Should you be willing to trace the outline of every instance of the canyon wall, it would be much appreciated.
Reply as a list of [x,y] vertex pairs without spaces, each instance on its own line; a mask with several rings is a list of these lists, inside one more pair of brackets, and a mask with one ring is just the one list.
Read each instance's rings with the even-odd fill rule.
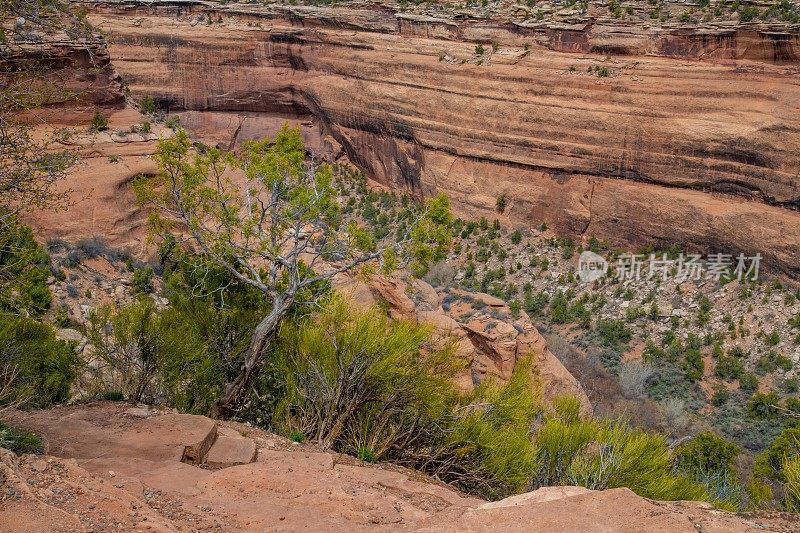
[[[347,158],[379,182],[425,195],[441,190],[449,195],[460,215],[495,217],[496,198],[504,194],[509,201],[503,219],[518,228],[546,224],[562,235],[586,239],[592,235],[628,249],[679,242],[698,252],[762,253],[770,267],[792,277],[800,276],[800,72],[798,30],[759,25],[711,29],[636,29],[600,19],[573,25],[523,25],[491,20],[447,20],[397,13],[386,7],[271,7],[223,6],[193,2],[104,2],[87,4],[90,20],[107,34],[113,63],[134,96],[150,95],[168,111],[192,111],[188,125],[229,123],[230,134],[255,136],[270,132],[282,119],[291,119],[316,134],[315,146],[332,158]],[[486,43],[483,54],[476,53],[476,42]]]
[[[19,42],[12,39],[10,45],[3,47],[3,52],[0,56],[0,84],[20,87],[10,93],[16,95],[26,95],[31,99],[30,108],[38,108],[35,114],[42,115],[42,122],[48,123],[57,122],[61,124],[75,122],[77,115],[84,119],[87,112],[90,118],[96,107],[121,108],[124,104],[124,98],[118,74],[113,70],[105,41],[99,35],[87,35],[77,41],[74,36],[63,33],[33,35],[29,40]],[[26,87],[38,87],[34,97],[26,92]]]

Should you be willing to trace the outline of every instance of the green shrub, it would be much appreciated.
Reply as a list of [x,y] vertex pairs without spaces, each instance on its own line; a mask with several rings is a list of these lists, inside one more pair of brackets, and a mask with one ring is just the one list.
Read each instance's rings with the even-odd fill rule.
[[101,398],[107,401],[122,401],[126,398],[122,392],[115,390],[109,390],[102,393]]
[[283,385],[273,419],[274,425],[285,433],[300,431],[323,447],[355,454],[362,446],[371,449],[377,459],[383,459],[392,450],[419,439],[446,413],[456,394],[451,379],[456,369],[449,350],[434,351],[425,358],[420,357],[420,351],[429,334],[428,328],[402,321],[391,321],[379,311],[357,312],[337,297],[327,304],[319,316],[285,324],[282,329],[271,371],[282,377]]
[[768,346],[777,346],[780,342],[780,334],[778,330],[776,329],[771,332],[766,338],[766,342]]
[[674,452],[674,467],[676,471],[684,474],[704,486],[709,495],[716,504],[728,510],[738,510],[742,504],[742,490],[733,466],[739,451],[738,447],[733,443],[706,431],[697,435],[689,441],[678,446]]
[[96,356],[104,362],[110,372],[106,377],[111,379],[112,390],[118,391],[131,400],[137,402],[149,400],[157,396],[158,388],[157,380],[161,359],[168,349],[167,344],[170,339],[169,333],[164,327],[152,301],[147,297],[118,311],[107,306],[99,308],[91,313],[86,331],[87,337],[94,347]]
[[606,345],[611,347],[624,346],[632,339],[632,332],[623,321],[612,319],[600,319],[597,324],[597,330]]
[[740,389],[745,392],[751,393],[757,390],[759,382],[757,376],[749,372],[744,372],[739,378]]
[[684,365],[684,370],[685,368],[687,378],[692,381],[696,381],[702,378],[703,376],[705,366],[700,350],[695,348],[690,348],[686,353],[686,357]]
[[154,100],[150,95],[145,95],[139,103],[140,109],[143,114],[150,115],[154,114],[156,111],[156,106]]
[[554,485],[579,485],[594,489],[627,487],[642,496],[662,500],[689,499],[706,499],[706,494],[702,487],[685,476],[672,473],[672,459],[664,436],[649,434],[639,429],[630,428],[618,422],[587,419],[569,422],[556,417],[546,421],[534,437],[537,465],[532,486],[536,487]]
[[751,416],[758,418],[770,419],[775,418],[779,415],[779,411],[777,408],[780,404],[780,399],[776,393],[772,392],[768,393],[755,393],[748,404],[748,411]]
[[782,464],[782,468],[785,481],[783,485],[784,493],[784,498],[782,503],[785,510],[796,513],[800,511],[800,454],[795,456],[786,458]]
[[735,459],[739,452],[738,447],[733,443],[708,431],[705,431],[697,435],[687,442],[676,447],[674,454],[674,463],[676,468],[689,473],[704,472],[724,471],[733,469]]
[[800,456],[800,427],[786,428],[772,443],[767,449],[756,457],[754,467],[754,475],[760,476],[775,482],[784,483],[787,481],[783,467],[784,462],[787,458],[791,458]]
[[720,385],[715,388],[714,393],[711,399],[712,404],[717,407],[720,407],[726,403],[730,398],[730,392],[724,385]]
[[90,130],[94,132],[98,132],[103,131],[108,129],[108,122],[106,118],[102,114],[99,110],[95,110],[91,121]]
[[11,390],[6,398],[0,398],[0,403],[22,402],[22,407],[43,408],[68,400],[71,385],[75,377],[77,361],[73,348],[68,344],[56,339],[54,331],[48,326],[33,320],[0,314],[0,375],[12,376]]
[[707,296],[702,296],[699,301],[697,324],[699,326],[705,326],[709,322],[710,318],[710,312],[712,308],[711,302]]
[[33,433],[12,428],[0,421],[0,448],[5,448],[17,454],[30,454],[28,453],[40,454],[44,453],[44,446],[41,438]]
[[153,268],[149,266],[143,268],[134,270],[132,282],[133,290],[135,294],[147,294],[152,292],[153,288],[152,284]]
[[749,6],[742,8],[739,12],[739,20],[744,23],[749,22],[755,19],[759,15],[759,11],[757,7],[753,6]]
[[50,268],[50,259],[46,252],[35,240],[30,228],[12,219],[0,222],[0,311],[39,316],[49,308],[52,298],[50,290],[46,282],[51,273]]
[[435,474],[442,480],[454,482],[463,489],[494,499],[522,491],[528,485],[534,465],[533,448],[530,437],[530,428],[533,421],[541,412],[531,381],[531,358],[519,359],[508,383],[504,386],[491,379],[486,380],[470,394],[460,400],[453,418],[430,458],[434,463],[455,461],[458,466],[454,469]]
[[508,203],[507,197],[504,193],[497,198],[496,203],[496,211],[501,214],[504,213]]

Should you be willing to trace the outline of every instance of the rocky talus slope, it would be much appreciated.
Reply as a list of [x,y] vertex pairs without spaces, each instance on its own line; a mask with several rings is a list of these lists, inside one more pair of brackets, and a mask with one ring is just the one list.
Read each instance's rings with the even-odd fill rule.
[[195,2],[104,2],[87,4],[90,20],[109,35],[112,61],[134,96],[152,95],[163,108],[191,112],[186,125],[216,132],[225,145],[237,138],[264,135],[283,119],[298,120],[331,158],[349,158],[379,182],[424,193],[446,191],[463,215],[493,214],[497,197],[507,196],[507,221],[518,226],[546,224],[564,236],[605,238],[622,247],[681,242],[701,252],[763,253],[771,267],[797,276],[800,240],[800,117],[798,103],[798,29],[790,25],[733,23],[685,27],[677,23],[652,24],[591,15],[573,17],[573,23],[522,23],[492,17],[479,19],[455,11],[435,16],[399,12],[393,7],[359,3],[333,7],[229,5]]
[[645,500],[624,488],[598,492],[576,487],[552,487],[489,503],[459,493],[404,469],[369,465],[345,456],[324,452],[309,444],[297,445],[285,439],[241,424],[216,422],[206,418],[114,403],[98,403],[36,412],[4,412],[2,420],[36,431],[46,439],[46,456],[18,456],[0,449],[0,528],[1,532],[202,531],[467,531],[506,531],[535,529],[539,531],[636,531],[711,532],[790,531],[797,524],[777,515],[743,516],[711,510],[707,505],[684,502],[668,503]]

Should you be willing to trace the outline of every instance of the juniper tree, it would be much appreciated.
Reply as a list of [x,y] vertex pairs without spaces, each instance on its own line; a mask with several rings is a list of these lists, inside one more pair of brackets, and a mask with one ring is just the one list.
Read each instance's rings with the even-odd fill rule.
[[443,258],[451,240],[449,202],[443,195],[430,199],[398,240],[383,245],[354,222],[342,224],[331,167],[306,161],[306,151],[298,130],[284,126],[273,140],[247,141],[236,154],[213,149],[200,153],[194,151],[186,131],[179,130],[174,138],[160,141],[154,156],[160,171],[155,178],[138,178],[133,184],[140,202],[155,207],[151,217],[152,227],[156,234],[181,234],[185,243],[240,282],[259,290],[271,306],[256,327],[235,377],[226,384],[213,414],[217,416],[230,416],[243,398],[251,378],[282,319],[298,306],[316,303],[324,292],[326,283],[337,275],[367,264],[376,264],[386,271],[408,263],[416,272],[424,272],[427,266]]

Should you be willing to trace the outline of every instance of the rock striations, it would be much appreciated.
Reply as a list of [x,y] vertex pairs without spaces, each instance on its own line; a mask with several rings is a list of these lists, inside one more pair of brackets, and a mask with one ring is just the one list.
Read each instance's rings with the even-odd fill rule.
[[[195,112],[187,124],[229,122],[296,120],[317,133],[331,158],[347,157],[381,183],[426,194],[444,190],[461,214],[494,216],[497,197],[507,196],[506,221],[521,228],[545,223],[563,236],[608,238],[613,245],[629,249],[680,242],[700,253],[762,253],[771,267],[793,276],[800,274],[800,109],[798,105],[798,29],[788,26],[721,24],[711,27],[652,26],[593,16],[573,25],[525,24],[493,19],[439,18],[400,13],[387,6],[357,4],[335,7],[226,5],[192,2],[105,2],[87,4],[90,20],[109,35],[112,60],[134,96],[151,95],[164,109]],[[249,135],[264,134],[252,125]]]

